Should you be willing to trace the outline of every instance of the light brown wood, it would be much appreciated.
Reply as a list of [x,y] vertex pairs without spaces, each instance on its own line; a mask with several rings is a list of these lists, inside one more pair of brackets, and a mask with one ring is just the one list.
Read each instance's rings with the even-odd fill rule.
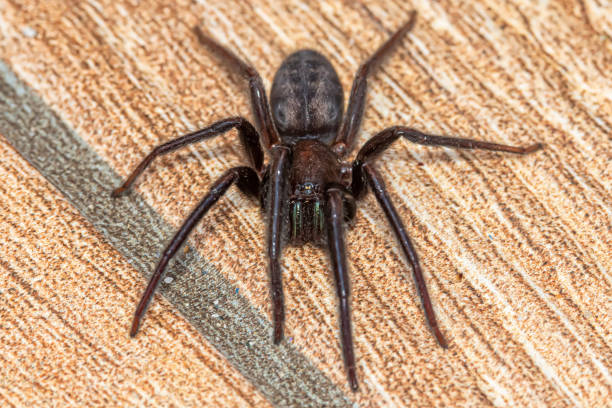
[[[431,132],[519,145],[544,142],[545,150],[525,157],[424,147],[400,141],[380,159],[379,167],[419,253],[442,330],[451,342],[448,351],[440,349],[427,328],[410,273],[382,213],[371,196],[362,201],[347,239],[350,256],[354,328],[361,392],[350,393],[342,366],[333,284],[325,254],[312,247],[288,248],[283,262],[287,313],[286,337],[359,406],[499,406],[604,407],[611,396],[612,161],[612,6],[596,1],[511,2],[481,1],[404,2],[400,1],[318,2],[226,1],[220,2],[29,1],[0,0],[0,52],[3,60],[123,177],[157,144],[230,115],[251,115],[244,84],[198,43],[191,29],[196,24],[255,65],[268,85],[284,56],[300,48],[315,48],[331,58],[347,93],[356,68],[416,8],[419,14],[415,29],[372,80],[359,144],[385,126],[404,124]],[[123,334],[145,282],[112,248],[97,243],[96,232],[10,148],[2,144],[1,237],[0,271],[10,280],[2,280],[2,325],[0,398],[16,406],[62,404],[89,405],[88,398],[101,405],[185,405],[208,402],[210,406],[267,405],[261,395],[158,297],[135,347]],[[270,315],[262,217],[254,203],[232,190],[196,231],[190,242],[265,315]],[[212,182],[227,167],[245,162],[234,132],[157,161],[137,185],[137,190],[169,223],[178,226]],[[89,289],[99,304],[117,311],[113,319],[83,297],[84,274],[111,280],[121,291],[109,285]],[[41,306],[43,301],[72,311],[66,323]],[[16,288],[45,287],[38,304]],[[153,367],[137,364],[133,355],[157,357],[169,353]],[[118,367],[101,367],[94,353],[106,354]],[[84,345],[78,336],[89,331],[98,334],[93,344]],[[19,336],[40,334],[40,342],[20,343]],[[27,261],[49,271],[42,281]],[[149,382],[133,377],[138,370],[147,370]],[[163,392],[154,385],[173,381]],[[56,370],[74,370],[71,377]],[[46,390],[37,401],[38,386]]]
[[4,141],[0,139],[0,176],[3,182],[0,188],[0,245],[2,252],[0,259],[0,308],[2,325],[0,329],[0,406],[196,406],[205,401],[212,406],[269,406],[264,398],[195,330],[162,299],[151,309],[149,321],[156,324],[157,330],[147,330],[147,335],[132,339],[127,336],[133,306],[139,295],[136,289],[143,279],[67,201]]

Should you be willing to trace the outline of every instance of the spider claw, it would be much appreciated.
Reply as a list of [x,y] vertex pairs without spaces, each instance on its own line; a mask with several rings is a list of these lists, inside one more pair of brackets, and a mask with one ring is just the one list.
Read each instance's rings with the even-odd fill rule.
[[129,335],[130,333],[130,337],[135,337],[139,329],[140,321],[139,319],[135,317],[132,323],[132,325]]
[[444,349],[448,349],[448,343],[445,337],[442,333],[437,324],[437,321],[435,320],[435,316],[432,316],[433,320],[430,320],[430,317],[426,315],[427,321],[433,334],[440,346]]
[[436,327],[434,330],[434,334],[438,342],[443,349],[448,349],[448,343],[444,336],[442,334],[440,330]]
[[348,378],[350,385],[352,391],[354,392],[358,391],[359,387],[357,379],[356,371],[354,366],[347,369],[348,373]]
[[283,337],[283,335],[282,322],[277,322],[275,325],[274,333],[274,337],[273,341],[275,345],[277,345],[282,341]]
[[535,152],[544,148],[545,144],[543,143],[536,143],[530,146],[529,146],[525,149],[525,153],[530,153]]
[[120,187],[116,189],[111,192],[111,196],[112,198],[116,198],[124,194],[127,190],[127,188],[123,186]]

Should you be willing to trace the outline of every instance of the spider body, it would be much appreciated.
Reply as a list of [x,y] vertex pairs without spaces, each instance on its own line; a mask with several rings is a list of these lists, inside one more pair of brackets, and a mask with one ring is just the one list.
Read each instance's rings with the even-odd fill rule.
[[344,103],[343,90],[336,71],[328,59],[314,50],[305,49],[294,52],[284,60],[275,75],[271,89],[270,100],[272,115],[277,130],[282,143],[291,148],[291,161],[289,173],[289,215],[290,227],[288,233],[289,242],[297,245],[307,242],[323,245],[325,241],[324,225],[325,195],[325,186],[342,185],[348,190],[349,185],[342,177],[343,172],[350,168],[330,147],[334,140],[341,123]]
[[[301,244],[309,241],[328,248],[336,285],[340,319],[341,342],[346,371],[351,388],[356,391],[358,386],[350,317],[348,268],[344,236],[344,223],[355,216],[355,202],[364,196],[368,188],[373,192],[396,236],[398,242],[412,269],[427,321],[438,343],[446,349],[447,343],[438,326],[417,256],[403,224],[388,195],[382,178],[374,166],[376,158],[397,139],[402,137],[414,143],[470,149],[482,149],[523,154],[538,150],[542,144],[519,147],[461,138],[427,134],[405,126],[395,126],[382,130],[365,143],[352,163],[346,162],[345,157],[354,144],[363,115],[368,77],[400,40],[414,26],[416,15],[414,11],[409,20],[358,69],[351,91],[346,112],[343,116],[343,91],[336,72],[329,61],[316,51],[302,50],[292,54],[284,60],[274,78],[269,105],[261,78],[255,69],[196,28],[195,32],[202,43],[210,48],[248,79],[251,99],[258,128],[242,117],[231,117],[156,147],[138,166],[123,184],[111,194],[115,197],[127,191],[154,158],[182,147],[236,129],[250,165],[231,168],[221,175],[183,224],[166,248],[137,307],[130,334],[135,337],[148,305],[167,265],[195,226],[233,184],[247,195],[260,198],[267,222],[266,242],[272,302],[273,338],[275,343],[282,341],[285,316],[280,263],[284,243]],[[262,143],[268,152],[269,160],[265,165]]]

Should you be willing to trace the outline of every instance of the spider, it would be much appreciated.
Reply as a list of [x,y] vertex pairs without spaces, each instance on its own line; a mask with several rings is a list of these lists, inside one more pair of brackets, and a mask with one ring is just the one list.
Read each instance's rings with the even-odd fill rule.
[[[256,70],[196,27],[194,31],[201,43],[213,51],[226,63],[236,69],[248,80],[251,100],[257,127],[242,117],[231,117],[158,146],[144,159],[121,186],[111,193],[116,197],[129,190],[137,178],[155,158],[183,147],[236,129],[250,165],[231,168],[220,177],[185,221],[166,248],[137,307],[129,335],[135,336],[148,305],[167,265],[199,221],[233,184],[246,194],[258,198],[267,218],[267,255],[269,259],[273,324],[273,340],[276,345],[282,340],[285,316],[280,263],[284,243],[299,245],[308,242],[328,247],[339,301],[340,332],[345,369],[351,389],[357,392],[358,386],[349,305],[349,284],[344,225],[355,217],[356,203],[371,188],[394,232],[403,252],[411,265],[427,322],[441,347],[447,348],[448,344],[438,326],[417,255],[404,226],[386,190],[384,182],[374,165],[376,158],[400,137],[424,145],[497,151],[526,154],[542,148],[542,144],[518,147],[468,139],[427,134],[406,126],[393,126],[379,132],[365,143],[352,163],[343,160],[353,147],[362,120],[366,98],[367,80],[390,52],[413,27],[416,20],[416,11],[412,11],[408,22],[401,27],[360,66],[354,79],[346,113],[343,120],[344,95],[337,73],[327,58],[314,50],[300,50],[287,57],[275,74],[268,102],[261,77]],[[265,166],[262,142],[271,157]]]

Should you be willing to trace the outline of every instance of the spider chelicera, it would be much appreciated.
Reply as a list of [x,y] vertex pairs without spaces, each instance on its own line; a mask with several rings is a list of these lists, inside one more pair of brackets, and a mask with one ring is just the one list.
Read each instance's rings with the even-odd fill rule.
[[[418,144],[471,149],[482,149],[524,154],[539,150],[543,144],[518,147],[467,139],[427,134],[405,126],[392,126],[378,133],[365,143],[352,163],[343,160],[353,147],[363,116],[368,77],[415,24],[417,14],[413,10],[408,22],[390,37],[358,70],[353,83],[346,114],[343,121],[343,91],[337,74],[328,59],[314,50],[300,50],[285,58],[273,81],[269,106],[262,80],[256,70],[196,27],[197,38],[248,79],[257,128],[243,117],[231,117],[156,147],[137,167],[122,186],[113,191],[112,196],[116,197],[127,191],[138,177],[156,157],[193,143],[219,135],[236,128],[251,165],[231,168],[220,177],[180,228],[165,250],[137,307],[129,335],[135,336],[148,305],[167,265],[196,225],[208,211],[234,183],[245,193],[259,199],[267,218],[267,246],[273,311],[274,343],[278,344],[283,338],[284,304],[281,278],[280,258],[284,242],[300,245],[307,242],[328,246],[339,300],[341,340],[347,376],[352,389],[357,390],[358,386],[350,318],[348,269],[344,237],[344,223],[355,217],[355,201],[363,197],[370,186],[387,218],[412,269],[427,321],[440,346],[447,349],[447,342],[439,329],[417,256],[404,226],[387,193],[383,180],[374,166],[375,159],[396,140],[401,137]],[[264,151],[260,143],[267,149],[270,157],[269,164],[264,165]]]

